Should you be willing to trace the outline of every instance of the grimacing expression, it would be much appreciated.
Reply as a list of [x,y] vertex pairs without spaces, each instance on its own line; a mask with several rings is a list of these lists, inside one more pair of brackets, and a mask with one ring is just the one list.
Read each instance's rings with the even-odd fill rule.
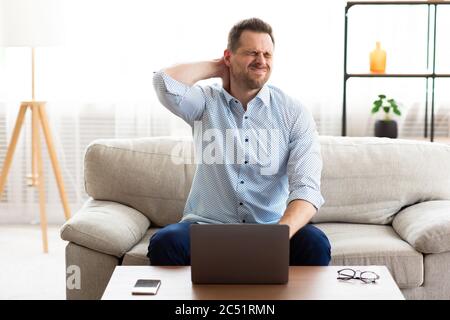
[[274,47],[270,35],[266,33],[262,33],[245,30],[241,34],[239,42],[239,46],[234,53],[231,53],[230,60],[230,76],[237,82],[239,86],[243,86],[247,89],[252,90],[262,88],[269,78],[271,74],[273,53]]

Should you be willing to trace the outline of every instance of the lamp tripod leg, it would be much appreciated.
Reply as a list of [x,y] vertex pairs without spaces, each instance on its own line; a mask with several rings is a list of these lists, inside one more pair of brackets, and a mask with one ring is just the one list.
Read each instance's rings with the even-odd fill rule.
[[28,105],[26,104],[21,104],[19,112],[16,121],[11,140],[6,155],[3,168],[0,177],[0,198],[3,191],[6,181],[7,177],[12,161],[13,156],[17,143],[20,133],[20,131],[24,121],[25,115]]
[[40,116],[39,111],[39,106],[33,103],[32,108],[32,123],[33,149],[35,153],[32,157],[36,159],[37,179],[37,185],[39,193],[40,215],[40,223],[42,235],[43,247],[44,253],[48,253],[48,246],[47,223],[47,218],[45,208],[45,188],[43,172],[43,165],[41,147],[39,129],[39,120]]
[[59,191],[60,197],[63,205],[66,221],[71,217],[70,209],[68,203],[67,198],[59,165],[56,154],[49,125],[48,120],[45,109],[45,104],[41,103],[38,108],[39,112],[39,117],[43,130],[46,141],[49,154]]
[[32,154],[31,152],[32,171],[31,176],[27,176],[27,184],[30,186],[37,186],[38,182],[37,167],[37,141],[35,140],[39,139],[39,128],[35,129],[35,127],[38,127],[39,123],[39,119],[37,118],[39,115],[33,107],[31,107],[32,115],[32,129],[31,133],[32,137]]

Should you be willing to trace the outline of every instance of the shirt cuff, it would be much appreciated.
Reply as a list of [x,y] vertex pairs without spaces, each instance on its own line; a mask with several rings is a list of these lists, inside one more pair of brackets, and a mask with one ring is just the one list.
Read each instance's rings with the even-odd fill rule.
[[185,96],[190,89],[190,86],[189,86],[178,81],[174,79],[161,70],[162,71],[155,72],[154,78],[156,82],[157,81],[162,82],[160,83],[165,85],[163,86],[166,92],[171,94],[181,96]]
[[303,188],[296,190],[292,191],[289,196],[287,200],[286,205],[288,205],[291,201],[296,200],[304,200],[310,203],[318,210],[320,209],[320,208],[324,203],[325,202],[320,192],[311,188],[307,187],[303,187]]

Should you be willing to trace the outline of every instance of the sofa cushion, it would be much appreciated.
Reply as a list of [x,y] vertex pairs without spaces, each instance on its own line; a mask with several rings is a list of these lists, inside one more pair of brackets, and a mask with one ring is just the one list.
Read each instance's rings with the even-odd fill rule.
[[180,221],[186,200],[189,193],[195,169],[191,156],[192,141],[188,138],[157,137],[157,138],[123,139],[100,139],[95,141],[88,146],[85,156],[85,184],[86,192],[95,199],[119,202],[138,210],[150,219],[152,225],[163,226]]
[[118,257],[121,257],[135,245],[144,235],[150,224],[148,219],[135,209],[126,206],[118,203],[106,201],[101,201],[89,199],[81,209],[68,221],[63,226],[61,230],[61,238],[87,248]]
[[408,207],[397,214],[393,222],[393,226],[397,233],[417,250],[424,253],[438,253],[450,251],[450,201],[427,201]]
[[150,263],[149,258],[146,256],[148,251],[149,241],[153,234],[157,232],[161,228],[149,228],[143,238],[129,251],[125,255],[122,262],[122,265],[149,265]]
[[314,217],[312,222],[347,222],[377,224],[390,224],[395,214],[403,207],[425,200],[450,200],[450,146],[432,142],[369,137],[331,137],[321,136],[321,149],[323,160],[323,166],[321,188],[325,201],[324,205]]
[[[450,200],[450,146],[443,144],[408,140],[366,137],[338,137],[320,136],[323,165],[321,188],[325,203],[314,217],[312,222],[341,222],[379,224],[390,224],[394,216],[401,208],[426,200]],[[148,217],[153,225],[162,226],[180,221],[191,186],[195,168],[192,137],[154,137],[135,139],[103,139],[94,141],[87,149],[85,157],[85,184],[87,193],[95,199],[119,202],[138,210]]]
[[328,237],[330,241],[332,250],[332,265],[386,265],[396,282],[400,288],[408,288],[420,286],[423,282],[423,256],[407,243],[398,236],[391,226],[379,225],[335,223],[325,223],[321,224],[316,224]]

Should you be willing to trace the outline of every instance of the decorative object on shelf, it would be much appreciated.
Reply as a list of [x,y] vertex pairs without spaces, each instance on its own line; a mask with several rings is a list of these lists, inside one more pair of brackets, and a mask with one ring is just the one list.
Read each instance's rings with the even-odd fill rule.
[[393,98],[389,99],[383,94],[378,95],[378,99],[373,102],[373,107],[370,113],[374,114],[382,110],[385,112],[383,120],[377,120],[375,124],[375,136],[380,137],[397,138],[398,134],[398,129],[397,122],[393,119],[391,119],[391,109],[394,114],[401,116],[401,112],[399,109],[398,104]]
[[381,48],[381,45],[379,41],[376,42],[376,47],[370,54],[370,69],[371,73],[381,74],[385,73],[386,67],[386,51]]

